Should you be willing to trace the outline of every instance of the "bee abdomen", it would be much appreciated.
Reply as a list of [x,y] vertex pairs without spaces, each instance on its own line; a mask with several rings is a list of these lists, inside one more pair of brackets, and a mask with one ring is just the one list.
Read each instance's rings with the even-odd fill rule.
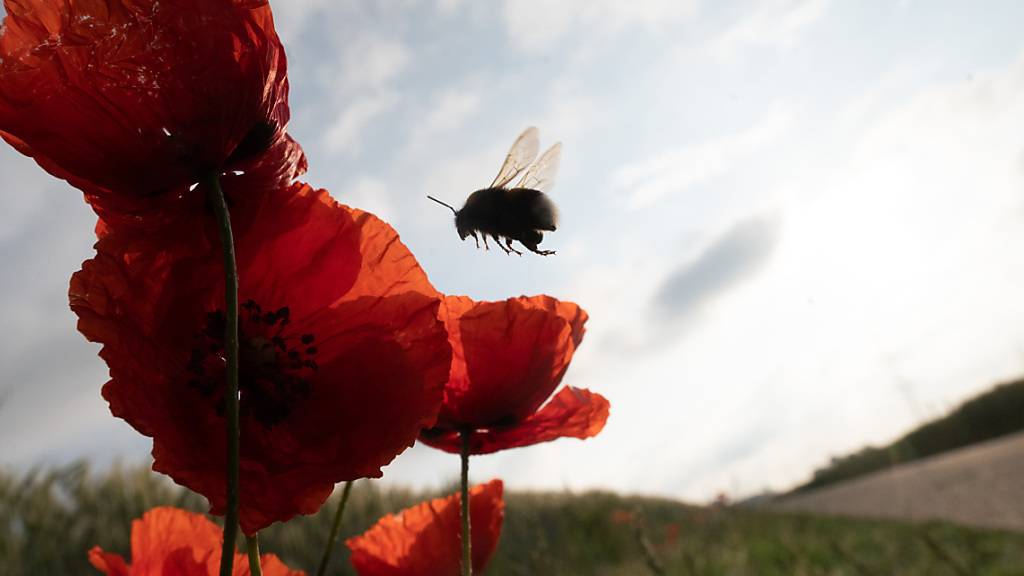
[[558,209],[546,194],[537,190],[525,188],[515,188],[508,191],[508,195],[513,209],[525,222],[529,228],[538,230],[555,231],[558,223]]
[[555,204],[544,194],[540,193],[538,198],[533,207],[535,221],[537,225],[536,228],[540,230],[555,231],[558,223],[558,210]]

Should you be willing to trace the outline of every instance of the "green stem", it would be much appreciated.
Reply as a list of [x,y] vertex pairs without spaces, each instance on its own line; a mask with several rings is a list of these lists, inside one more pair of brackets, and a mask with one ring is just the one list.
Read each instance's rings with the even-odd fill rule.
[[259,542],[258,533],[256,533],[251,536],[246,536],[247,549],[250,571],[250,576],[262,576],[262,572],[260,558]]
[[461,534],[462,552],[462,576],[472,576],[471,535],[470,505],[468,478],[471,432],[464,429],[460,434],[461,444],[461,524],[462,530]]
[[326,546],[317,572],[317,576],[324,576],[327,565],[330,559],[335,542],[339,532],[343,515],[354,481],[348,481],[345,485],[335,516],[329,538]]
[[219,180],[219,175],[214,173],[207,176],[205,184],[209,202],[214,212],[220,228],[220,238],[222,249],[225,280],[225,313],[226,317],[225,340],[226,370],[226,390],[224,395],[227,432],[227,496],[222,553],[219,576],[232,576],[239,519],[239,394],[238,369],[239,349],[238,326],[238,279],[233,236],[229,212]]

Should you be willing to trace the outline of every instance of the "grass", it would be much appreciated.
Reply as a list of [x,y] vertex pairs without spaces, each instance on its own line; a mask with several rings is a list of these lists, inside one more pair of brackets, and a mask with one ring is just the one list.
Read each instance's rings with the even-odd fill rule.
[[[506,518],[501,542],[487,575],[552,575],[641,576],[646,574],[697,575],[906,575],[1024,574],[1024,535],[971,529],[944,524],[917,525],[894,522],[823,518],[746,509],[693,507],[669,500],[620,496],[612,493],[512,493],[506,493]],[[97,475],[82,463],[70,466],[18,475],[0,472],[0,576],[96,573],[87,563],[86,551],[95,544],[120,553],[128,552],[130,521],[155,505],[171,505],[202,512],[205,501],[143,468],[116,468]],[[278,553],[291,567],[314,571],[329,527],[334,498],[319,514],[274,526],[260,534],[264,551]],[[386,512],[394,511],[438,494],[396,489],[383,490],[371,482],[360,482],[353,491],[342,531],[343,537],[360,533]],[[343,546],[333,558],[329,574],[352,574]]]

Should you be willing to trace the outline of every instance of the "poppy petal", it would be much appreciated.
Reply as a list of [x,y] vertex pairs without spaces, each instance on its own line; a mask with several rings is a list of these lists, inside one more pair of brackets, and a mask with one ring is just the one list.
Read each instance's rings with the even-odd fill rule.
[[119,196],[142,200],[170,192],[183,193],[203,172],[245,170],[259,153],[281,142],[289,118],[285,56],[267,2],[248,0],[6,0],[6,17],[0,31],[0,135],[19,151],[34,158],[42,168],[86,192],[92,204],[120,203]]
[[[346,540],[346,545],[351,551],[351,561],[359,576],[456,576],[460,573],[461,551],[460,494],[454,494],[445,498],[438,498],[381,518],[376,525],[363,534]],[[470,507],[473,573],[481,573],[496,549],[504,517],[503,482],[497,479],[470,489]]]
[[[223,535],[221,528],[204,516],[171,507],[159,507],[147,511],[142,518],[132,522],[132,562],[129,566],[120,555],[105,552],[97,546],[90,550],[89,559],[93,566],[108,576],[161,576],[172,574],[179,576],[213,576],[218,573]],[[266,576],[304,576],[304,572],[291,570],[272,554],[261,555],[261,566]],[[234,576],[249,576],[247,557],[236,553],[233,572]]]
[[[368,213],[340,206],[325,191],[298,184],[269,193],[236,238],[242,309],[241,525],[250,534],[274,522],[317,511],[337,482],[381,475],[380,469],[413,443],[420,429],[434,425],[449,370],[451,350],[443,324],[436,318],[440,298],[393,228]],[[104,345],[100,353],[110,368],[110,380],[102,389],[113,413],[153,440],[154,469],[210,499],[212,512],[221,514],[225,505],[222,329],[223,283],[219,250],[211,239],[183,242],[190,250],[150,234],[119,228],[108,231],[97,244],[97,255],[73,276],[69,293],[83,335]]]
[[[551,441],[563,437],[571,437],[583,439],[595,436],[603,429],[610,411],[610,403],[602,396],[585,389],[575,388],[567,386],[551,399],[543,408],[520,423],[507,427],[473,431],[471,437],[470,452],[475,455],[484,454]],[[425,444],[451,453],[461,453],[461,441],[457,431],[445,431],[439,434],[421,434],[420,440]]]
[[129,568],[122,557],[116,554],[104,552],[100,547],[94,546],[89,552],[89,561],[96,569],[108,576],[130,576]]
[[548,296],[521,297],[495,302],[475,302],[467,298],[447,296],[441,314],[446,325],[453,348],[453,363],[440,419],[442,426],[453,428],[482,428],[509,424],[523,420],[536,411],[559,385],[577,348],[582,341],[587,313],[574,303],[559,301]]

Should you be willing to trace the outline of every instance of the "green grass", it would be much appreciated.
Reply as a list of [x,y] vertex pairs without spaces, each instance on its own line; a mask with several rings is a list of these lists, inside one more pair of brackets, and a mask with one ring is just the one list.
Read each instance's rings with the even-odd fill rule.
[[[779,514],[747,509],[690,507],[670,500],[618,496],[610,493],[510,493],[506,494],[506,519],[500,546],[486,574],[493,575],[574,575],[641,576],[646,574],[715,575],[890,575],[1024,574],[1024,535],[970,529],[943,524],[922,525]],[[102,474],[91,474],[83,464],[20,475],[0,472],[0,575],[95,574],[86,561],[86,551],[97,543],[109,551],[127,553],[130,522],[152,506],[168,504],[203,512],[204,501],[143,468],[117,468]],[[280,555],[291,567],[313,571],[317,565],[329,527],[334,500],[319,514],[272,527],[261,534],[263,550]],[[344,537],[360,533],[386,512],[397,510],[438,494],[380,488],[372,482],[360,482],[353,491],[342,532]],[[330,574],[352,574],[344,547],[338,547]]]

